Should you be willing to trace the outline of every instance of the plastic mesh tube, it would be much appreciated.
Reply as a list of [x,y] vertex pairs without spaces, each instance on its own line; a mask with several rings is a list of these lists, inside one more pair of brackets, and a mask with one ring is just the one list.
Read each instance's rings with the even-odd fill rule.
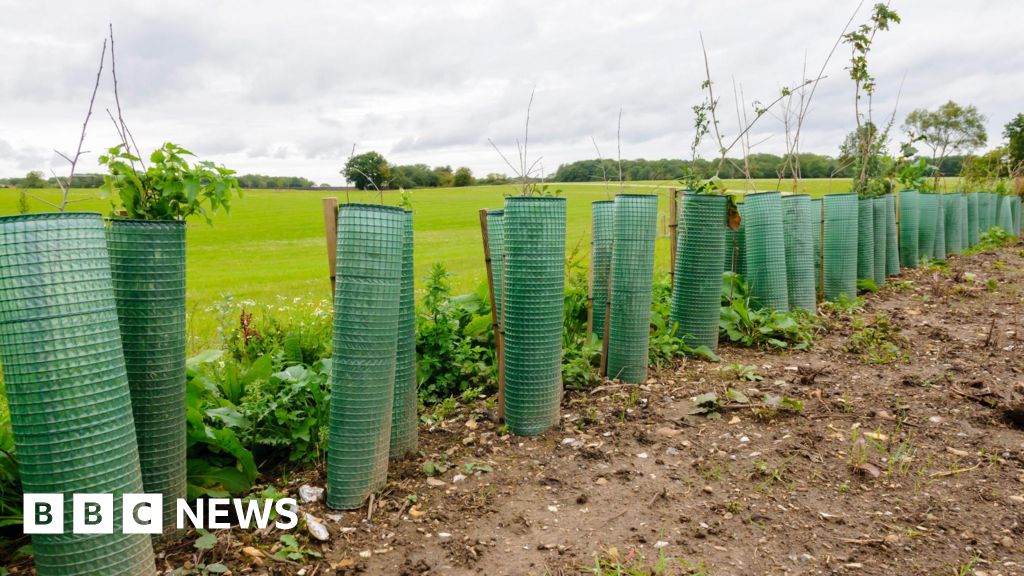
[[[389,451],[389,459],[401,458],[417,452],[417,427],[418,423],[417,406],[417,379],[415,337],[416,325],[414,279],[414,254],[413,213],[406,210],[403,229],[401,291],[400,297],[399,330],[396,351],[395,383]],[[490,235],[491,218],[488,214],[488,231]]]
[[825,195],[824,200],[825,226],[824,233],[824,293],[827,300],[834,301],[843,293],[850,298],[856,297],[857,268],[855,264],[858,250],[858,199],[855,193]]
[[502,310],[501,306],[503,281],[504,263],[504,210],[487,210],[486,215],[488,238],[488,247],[491,259],[494,297],[495,301],[495,310],[500,323]]
[[934,259],[935,255],[934,251],[935,247],[936,227],[938,216],[938,195],[930,193],[922,193],[919,197],[920,218],[919,227],[918,254],[920,258]]
[[823,200],[819,198],[812,200],[811,218],[812,220],[812,232],[813,254],[815,270],[815,287],[816,293],[822,293],[822,282],[821,271],[822,267],[821,258],[822,253],[821,246],[822,241],[823,205]]
[[997,197],[998,206],[997,225],[1006,232],[1012,234],[1014,233],[1014,228],[1011,214],[1012,206],[1012,201],[1010,196],[1002,195]]
[[338,509],[358,509],[371,492],[381,489],[386,482],[393,410],[400,309],[406,213],[402,208],[365,204],[342,204],[338,210],[335,309],[333,343],[332,382],[327,461],[327,506]]
[[784,215],[785,257],[787,274],[788,302],[790,309],[802,309],[812,314],[816,313],[816,297],[814,277],[814,251],[811,227],[817,223],[813,213],[814,207],[808,195],[788,195],[783,198]]
[[920,218],[920,204],[921,194],[914,190],[899,191],[899,212],[900,216],[899,231],[899,250],[901,267],[914,268],[918,266],[919,260]]
[[[130,393],[115,302],[104,223],[97,213],[59,213],[0,217],[0,354],[23,492],[65,494],[64,534],[31,536],[36,568],[39,575],[156,575],[155,560],[149,535],[122,535],[122,494],[143,492]],[[109,493],[114,495],[114,534],[72,534],[72,493]]]
[[887,256],[886,261],[886,276],[892,276],[900,273],[900,254],[899,233],[896,222],[896,199],[894,194],[888,194],[883,197],[886,202],[886,252]]
[[935,194],[936,221],[935,232],[935,244],[933,250],[934,258],[939,259],[944,259],[947,253],[946,246],[945,215],[945,195],[939,194]]
[[598,201],[592,203],[592,236],[591,255],[592,277],[591,293],[592,299],[592,322],[593,332],[603,337],[605,316],[608,298],[610,271],[614,233],[614,201]]
[[681,206],[680,229],[677,239],[677,257],[670,315],[671,322],[679,326],[678,333],[690,347],[705,345],[713,350],[717,349],[721,308],[721,293],[723,261],[727,259],[725,247],[727,210],[729,199],[725,196],[688,193],[683,195]]
[[745,224],[743,220],[744,208],[743,204],[738,204],[736,208],[740,216],[740,224],[737,230],[734,231],[726,227],[726,244],[723,270],[730,271],[744,277],[746,277]]
[[187,484],[186,459],[186,397],[185,392],[186,332],[186,278],[185,223],[181,221],[116,220],[109,221],[106,232],[112,277],[132,404],[144,488],[147,493],[160,493],[163,497],[163,518],[165,525],[176,522],[176,499],[185,497]]
[[[645,382],[647,375],[654,262],[654,247],[657,230],[658,195],[618,194],[615,199],[614,238],[611,271],[612,278],[611,311],[608,348],[607,376],[631,383]],[[713,263],[719,279],[721,267],[716,259]],[[722,242],[725,236],[719,235]]]
[[786,282],[785,244],[782,218],[782,204],[780,192],[762,192],[746,196],[744,203],[744,218],[746,222],[744,235],[746,251],[746,278],[753,298],[762,306],[781,311],[788,311],[788,290]]
[[885,284],[886,278],[887,247],[886,244],[887,239],[886,224],[886,208],[887,202],[884,197],[872,198],[873,218],[874,239],[873,246],[874,250],[873,259],[873,278],[876,285],[880,287]]
[[948,194],[943,196],[945,204],[945,239],[946,255],[959,254],[962,249],[960,236],[962,225],[961,219],[960,204],[961,196],[958,194]]
[[857,260],[857,279],[874,279],[874,206],[872,198],[858,198]]
[[967,224],[968,226],[968,247],[972,247],[978,243],[979,233],[979,194],[975,193],[970,193],[966,195],[967,202],[968,216]]
[[541,434],[557,422],[562,389],[561,377],[562,331],[564,308],[564,274],[566,203],[565,198],[530,196],[507,197],[505,207],[505,266],[503,300],[506,388],[506,421],[511,433],[527,436]]

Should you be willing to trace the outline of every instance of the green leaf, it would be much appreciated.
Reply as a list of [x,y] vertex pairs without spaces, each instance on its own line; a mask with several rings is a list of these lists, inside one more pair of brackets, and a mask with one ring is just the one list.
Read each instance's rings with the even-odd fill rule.
[[219,563],[215,563],[206,566],[205,568],[206,572],[211,573],[224,573],[228,572],[228,568],[223,564]]
[[198,532],[201,536],[194,543],[194,548],[201,550],[208,550],[213,548],[217,543],[217,536],[203,529],[199,529]]

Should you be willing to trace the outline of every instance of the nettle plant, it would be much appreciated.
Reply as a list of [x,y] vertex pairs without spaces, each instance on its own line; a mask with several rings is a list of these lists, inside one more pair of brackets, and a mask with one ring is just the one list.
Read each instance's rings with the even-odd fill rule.
[[101,190],[116,197],[127,218],[146,220],[183,220],[195,214],[201,214],[210,224],[218,210],[229,211],[232,194],[243,195],[233,170],[209,161],[188,162],[195,154],[173,143],[166,143],[150,155],[148,168],[137,154],[133,154],[124,143],[108,149],[108,153],[99,157],[99,163],[109,170]]

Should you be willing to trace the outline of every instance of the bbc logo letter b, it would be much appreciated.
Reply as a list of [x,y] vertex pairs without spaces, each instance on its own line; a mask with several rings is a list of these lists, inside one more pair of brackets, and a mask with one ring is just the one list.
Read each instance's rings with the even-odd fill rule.
[[23,533],[28,534],[64,534],[64,498],[62,494],[56,494],[36,493],[32,494],[26,493],[23,500]]
[[77,534],[112,534],[114,529],[113,519],[115,512],[113,498],[113,494],[73,494],[73,508],[72,512],[73,532]]

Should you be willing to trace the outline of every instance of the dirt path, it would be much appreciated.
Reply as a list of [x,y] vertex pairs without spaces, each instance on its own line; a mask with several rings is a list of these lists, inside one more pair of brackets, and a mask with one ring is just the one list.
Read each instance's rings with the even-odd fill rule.
[[[595,564],[595,554],[652,566],[661,558],[670,574],[752,575],[756,574],[999,575],[1024,574],[1024,433],[1008,419],[1006,407],[1024,398],[1024,322],[1024,244],[950,262],[948,271],[909,271],[881,292],[866,297],[864,310],[853,315],[831,312],[812,352],[782,354],[723,347],[721,365],[688,360],[638,386],[607,385],[588,393],[567,394],[561,427],[535,439],[500,436],[482,404],[436,426],[420,430],[424,457],[401,463],[392,473],[392,483],[367,522],[367,509],[329,518],[330,512],[309,506],[330,527],[331,543],[308,546],[323,553],[323,560],[308,559],[303,573],[297,565],[252,560],[238,551],[250,541],[265,549],[278,537],[243,534],[219,551],[234,573],[375,574],[578,574]],[[693,397],[713,390],[723,398],[728,387],[741,391],[751,405],[730,404],[717,420],[691,414]],[[855,333],[873,343],[896,342],[906,361],[878,365],[847,349]],[[802,410],[762,408],[764,394],[800,401]],[[761,381],[744,381],[722,368],[734,363],[752,365]],[[429,481],[422,469],[427,460],[453,466]],[[323,478],[312,472],[288,479],[292,488],[307,482],[323,486]]]

